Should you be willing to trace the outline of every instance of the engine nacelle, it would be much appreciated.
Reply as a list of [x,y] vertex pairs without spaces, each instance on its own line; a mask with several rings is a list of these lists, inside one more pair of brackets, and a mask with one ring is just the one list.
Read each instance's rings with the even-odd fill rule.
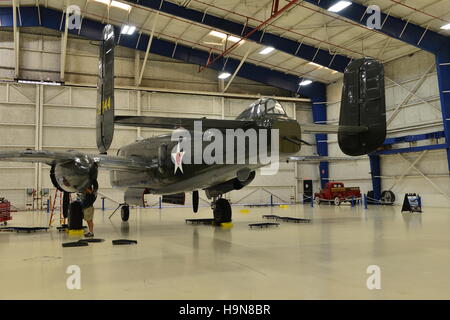
[[89,187],[94,186],[94,190],[98,188],[97,182],[98,170],[97,166],[93,160],[86,156],[81,155],[74,160],[66,162],[58,163],[52,166],[50,174],[51,180],[55,187],[62,191],[73,193],[84,192]]
[[232,179],[222,183],[205,189],[206,196],[210,199],[231,191],[235,190],[239,190],[253,181],[256,175],[254,171],[252,171],[249,175],[246,181],[241,181],[237,178]]

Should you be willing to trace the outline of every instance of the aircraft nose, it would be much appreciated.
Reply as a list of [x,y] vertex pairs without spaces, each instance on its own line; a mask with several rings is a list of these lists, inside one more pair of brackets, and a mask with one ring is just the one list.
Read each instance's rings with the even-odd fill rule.
[[294,120],[278,120],[273,123],[272,128],[273,129],[279,130],[279,153],[296,153],[300,151],[302,142],[301,137],[301,130],[300,126],[298,122]]

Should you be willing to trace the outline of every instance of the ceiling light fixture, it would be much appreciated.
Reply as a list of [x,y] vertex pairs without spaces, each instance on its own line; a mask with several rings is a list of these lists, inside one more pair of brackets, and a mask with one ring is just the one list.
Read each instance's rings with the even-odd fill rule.
[[241,38],[233,36],[227,36],[227,34],[217,31],[213,30],[209,33],[209,35],[223,39],[226,39],[233,42],[237,42],[241,41]]
[[129,12],[131,9],[131,5],[126,4],[118,1],[113,0],[113,2],[112,0],[110,6],[115,7],[120,9],[125,10]]
[[209,33],[209,35],[221,38],[222,39],[224,39],[228,36],[224,33],[213,30]]
[[299,85],[302,86],[307,86],[313,83],[312,82],[311,80],[304,80],[300,82]]
[[109,6],[110,4],[110,0],[95,0],[95,2],[97,2],[105,4]]
[[352,4],[352,2],[348,1],[340,1],[330,7],[328,10],[328,11],[333,12],[339,12],[346,8]]
[[450,30],[450,23],[448,24],[447,24],[441,27],[441,29],[446,30]]
[[34,80],[28,80],[18,79],[17,81],[18,83],[27,84],[49,85],[56,86],[60,86],[63,84],[60,82],[42,81]]
[[324,66],[318,64],[313,62],[309,62],[308,64],[319,68],[324,68]]
[[274,50],[274,48],[272,47],[267,47],[265,48],[259,52],[260,54],[264,55],[268,54]]
[[219,74],[218,78],[221,79],[226,79],[231,76],[231,74],[227,72],[223,72]]
[[121,32],[122,34],[131,35],[135,32],[136,28],[135,26],[128,25],[124,25],[122,28]]

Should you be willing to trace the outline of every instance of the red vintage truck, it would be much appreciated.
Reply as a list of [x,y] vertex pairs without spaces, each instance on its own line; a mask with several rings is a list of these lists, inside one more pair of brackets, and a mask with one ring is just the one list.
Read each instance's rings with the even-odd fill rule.
[[322,202],[329,202],[333,201],[335,205],[339,205],[343,202],[349,202],[353,199],[361,198],[361,193],[359,187],[345,187],[343,182],[327,182],[325,189],[322,189],[319,193],[315,193],[314,197],[316,204],[320,204]]

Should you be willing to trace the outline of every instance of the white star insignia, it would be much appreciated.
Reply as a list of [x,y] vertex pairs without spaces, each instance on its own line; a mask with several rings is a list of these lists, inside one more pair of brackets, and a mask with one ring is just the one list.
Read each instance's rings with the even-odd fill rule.
[[183,157],[185,153],[184,150],[182,153],[180,149],[181,149],[180,143],[178,143],[176,152],[171,154],[174,164],[175,164],[174,173],[175,174],[179,168],[182,173],[183,173],[182,162]]

